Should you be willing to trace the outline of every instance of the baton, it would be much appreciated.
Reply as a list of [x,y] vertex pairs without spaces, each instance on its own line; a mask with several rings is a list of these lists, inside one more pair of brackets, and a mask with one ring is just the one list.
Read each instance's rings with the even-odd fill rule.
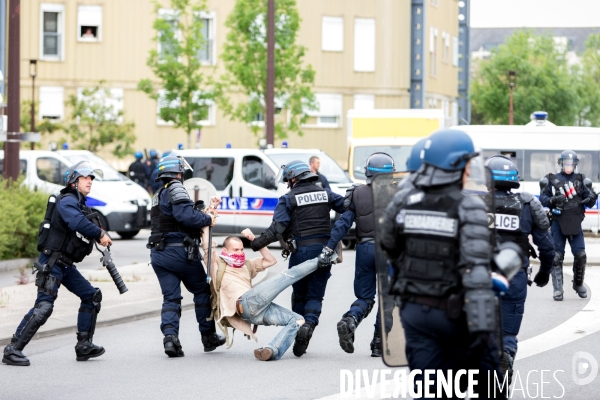
[[208,248],[209,249],[207,257],[207,276],[206,280],[210,285],[211,280],[210,273],[212,254],[212,226],[208,226],[209,231]]

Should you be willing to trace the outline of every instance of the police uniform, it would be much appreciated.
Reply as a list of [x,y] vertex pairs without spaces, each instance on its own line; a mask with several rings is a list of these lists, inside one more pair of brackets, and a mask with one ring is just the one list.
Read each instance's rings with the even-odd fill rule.
[[[22,353],[23,348],[28,344],[40,327],[44,325],[53,312],[54,304],[61,284],[81,299],[77,322],[77,336],[78,342],[75,348],[77,361],[84,361],[104,354],[104,347],[93,345],[92,340],[102,297],[100,289],[93,287],[82,275],[73,264],[80,262],[93,251],[93,241],[99,239],[105,234],[100,227],[91,222],[88,217],[93,213],[86,204],[86,198],[75,188],[68,186],[60,192],[55,202],[54,211],[47,217],[50,226],[38,239],[38,250],[41,251],[36,264],[39,270],[36,280],[38,292],[34,307],[25,315],[13,336],[11,343],[4,350],[3,362],[10,365],[30,365],[29,361]],[[67,186],[76,181],[79,176],[95,176],[92,169],[85,170],[87,163],[81,161],[65,173]],[[76,169],[81,167],[80,174]]]
[[[300,161],[292,161],[285,167],[284,181],[291,183],[292,177],[299,179],[286,195],[281,196],[275,209],[272,224],[263,234],[252,242],[251,247],[255,251],[281,238],[295,240],[297,250],[291,254],[288,269],[310,259],[318,257],[330,236],[330,209],[343,214],[343,197],[315,184],[317,176],[311,173],[307,163]],[[292,303],[292,310],[303,316],[306,322],[299,330],[293,350],[294,354],[299,357],[303,355],[305,351],[313,331],[318,324],[327,282],[331,274],[329,266],[318,270],[297,282],[293,284]]]
[[[540,200],[543,206],[552,209],[553,219],[551,226],[551,230],[555,248],[555,255],[552,276],[554,291],[553,295],[554,299],[559,301],[563,299],[563,275],[562,271],[566,241],[568,240],[574,258],[573,271],[574,275],[573,288],[581,298],[587,297],[587,292],[583,284],[587,258],[585,251],[585,244],[581,224],[585,215],[584,205],[592,208],[596,202],[597,196],[584,185],[585,175],[574,172],[568,174],[563,171],[555,174],[551,173],[544,178],[547,186],[540,192]],[[578,160],[576,154],[571,151],[564,151],[559,159],[559,164],[567,159],[565,153],[575,157],[575,167]],[[573,187],[572,198],[565,197],[565,184],[567,188]],[[588,202],[583,203],[584,199]]]
[[[210,319],[211,311],[210,289],[205,271],[200,259],[199,248],[202,228],[211,225],[212,219],[209,215],[195,210],[194,204],[180,180],[163,180],[163,186],[154,194],[151,211],[151,233],[148,246],[151,250],[151,263],[160,284],[163,296],[160,328],[164,336],[165,353],[170,357],[184,356],[178,336],[181,311],[181,282],[194,296],[195,312],[205,351],[212,351],[226,341],[216,333],[214,320]],[[175,163],[178,157],[165,157],[159,162],[158,167]],[[159,180],[166,177],[159,172]],[[182,168],[181,173],[185,172]]]
[[141,152],[136,152],[135,155],[136,159],[129,167],[128,171],[130,179],[141,186],[145,189],[147,188],[147,182],[149,174],[148,173],[148,169],[146,165],[142,161],[142,157],[143,157]]

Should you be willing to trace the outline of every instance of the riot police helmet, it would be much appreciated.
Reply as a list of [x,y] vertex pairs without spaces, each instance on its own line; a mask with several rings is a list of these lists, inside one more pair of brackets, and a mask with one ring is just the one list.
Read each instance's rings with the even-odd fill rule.
[[570,150],[566,150],[562,152],[557,161],[558,165],[561,167],[561,171],[567,174],[573,173],[578,164],[579,160],[577,155],[574,151]]
[[143,157],[143,153],[139,151],[138,151],[134,153],[134,156],[136,160],[141,160]]
[[382,152],[377,152],[370,155],[366,161],[364,169],[365,171],[365,176],[368,178],[366,182],[370,182],[373,176],[379,173],[390,173],[395,171],[395,163],[393,158],[389,154]]
[[[166,178],[170,178],[179,179],[183,181],[186,171],[194,172],[193,170],[184,158],[180,156],[174,156],[171,155],[161,158],[157,166],[158,175],[154,182],[158,182]],[[181,178],[179,176],[181,173]]]
[[520,176],[517,167],[511,159],[503,155],[494,155],[485,162],[485,165],[491,172],[494,187],[503,190],[515,189],[520,187]]
[[151,149],[149,152],[149,155],[151,159],[158,158],[159,154],[155,149]]
[[427,138],[423,138],[413,145],[411,152],[406,162],[406,170],[409,172],[414,172],[418,170],[422,164],[421,154],[422,154],[424,147]]
[[99,169],[93,167],[89,161],[81,161],[76,164],[70,167],[66,171],[63,176],[63,182],[66,187],[74,183],[77,183],[79,177],[86,177],[91,176],[93,180],[96,178],[103,179],[103,171]]
[[300,181],[314,181],[318,180],[318,176],[311,172],[309,165],[305,162],[300,160],[294,160],[282,166],[283,173],[282,174],[282,182],[290,182],[292,178],[296,178]]

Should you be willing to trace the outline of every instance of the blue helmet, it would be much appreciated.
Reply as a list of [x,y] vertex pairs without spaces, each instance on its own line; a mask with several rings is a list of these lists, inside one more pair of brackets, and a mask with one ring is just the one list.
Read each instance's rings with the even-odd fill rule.
[[155,181],[158,182],[164,178],[173,178],[177,179],[179,178],[178,174],[181,174],[181,180],[183,180],[186,171],[193,171],[193,170],[184,158],[180,156],[167,156],[160,159],[160,160],[157,166],[158,175]]
[[390,173],[395,171],[395,163],[393,159],[389,154],[382,152],[377,152],[370,155],[367,160],[364,168],[366,177],[371,177],[375,174],[380,173]]
[[151,149],[149,152],[150,159],[151,158],[158,158],[158,153],[155,149]]
[[63,177],[63,182],[66,187],[73,183],[77,183],[79,177],[84,177],[91,176],[93,180],[98,176],[101,180],[103,176],[102,170],[93,168],[89,161],[81,161],[76,164],[68,168]]
[[428,138],[423,138],[413,145],[411,152],[406,162],[406,168],[408,172],[414,172],[418,170],[422,164],[421,154],[424,149],[425,143]]
[[485,166],[491,171],[495,187],[504,190],[509,190],[513,188],[519,188],[520,186],[519,180],[520,180],[518,169],[511,159],[503,155],[494,155],[485,162]]
[[479,154],[475,152],[473,143],[469,135],[462,131],[453,129],[443,129],[435,132],[425,141],[422,161],[427,164],[446,171],[459,171],[464,169],[468,161]]
[[297,178],[300,180],[317,180],[318,176],[311,172],[309,165],[305,162],[300,160],[295,160],[290,162],[283,166],[283,173],[282,177],[283,182],[289,182],[293,178]]
[[136,160],[141,160],[143,157],[143,153],[139,151],[138,151],[134,153],[134,156]]

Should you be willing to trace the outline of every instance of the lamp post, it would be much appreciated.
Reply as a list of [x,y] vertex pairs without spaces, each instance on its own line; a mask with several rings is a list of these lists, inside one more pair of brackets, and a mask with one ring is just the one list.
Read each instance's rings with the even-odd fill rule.
[[[30,59],[30,65],[29,72],[32,79],[32,91],[31,112],[30,131],[35,133],[35,78],[37,74],[37,59]],[[31,141],[30,146],[31,150],[35,150],[35,143]]]
[[513,92],[514,88],[516,85],[516,71],[512,70],[508,71],[508,82],[510,91],[509,110],[509,125],[513,125],[514,123],[514,118],[513,97]]

